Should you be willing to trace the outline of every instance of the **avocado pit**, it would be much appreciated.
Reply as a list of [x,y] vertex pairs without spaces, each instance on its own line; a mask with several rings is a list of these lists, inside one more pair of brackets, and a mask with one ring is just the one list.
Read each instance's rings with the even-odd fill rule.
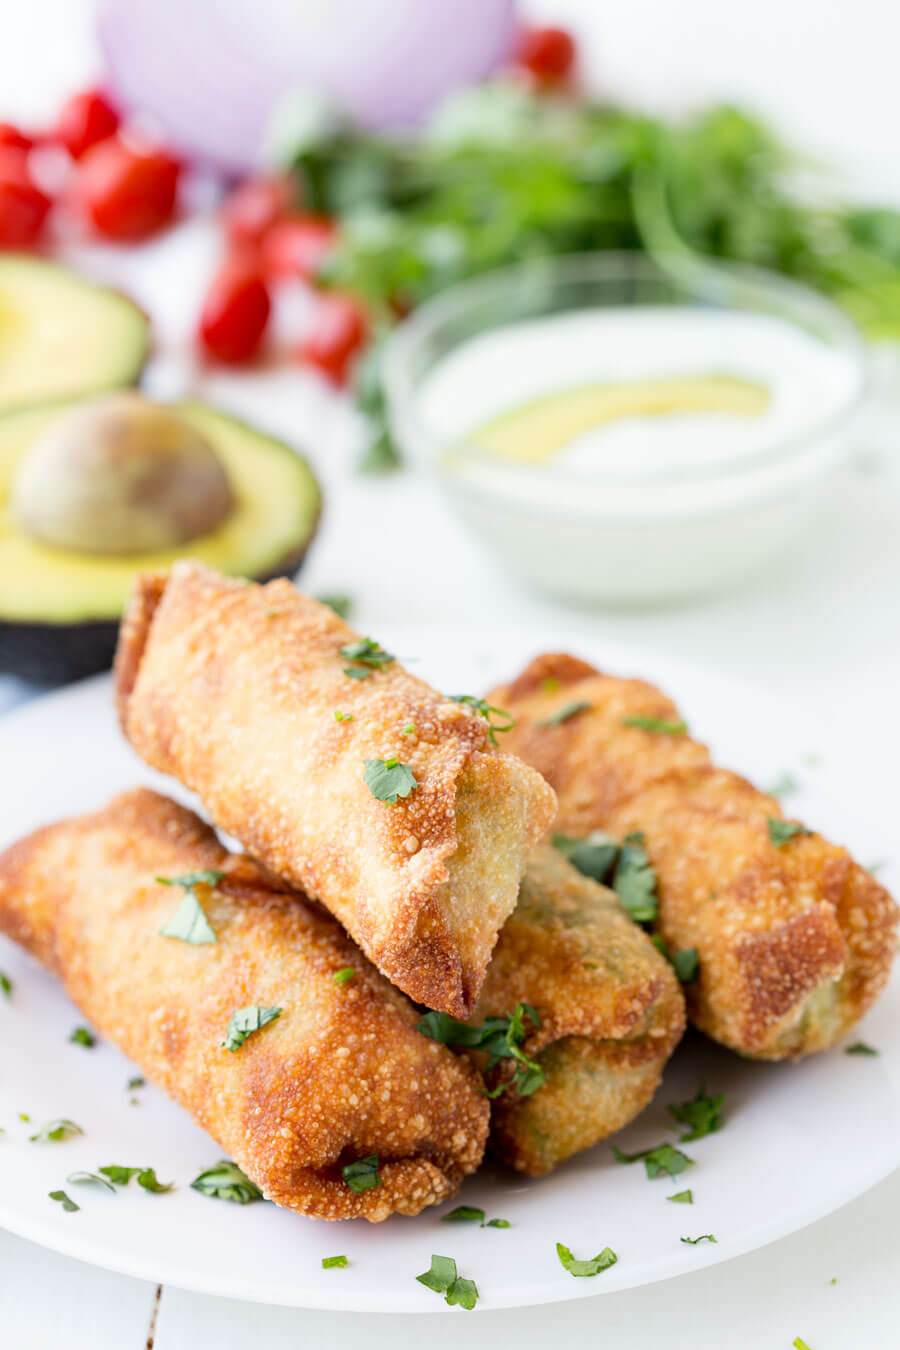
[[118,392],[78,406],[39,437],[22,458],[13,483],[11,506],[16,523],[30,536],[44,544],[81,553],[126,556],[175,548],[217,529],[234,511],[235,497],[224,466],[207,438],[174,410],[131,392]]

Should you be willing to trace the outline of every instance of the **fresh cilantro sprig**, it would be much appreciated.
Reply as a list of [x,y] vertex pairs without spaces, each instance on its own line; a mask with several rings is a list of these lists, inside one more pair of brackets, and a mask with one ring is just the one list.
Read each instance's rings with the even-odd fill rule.
[[385,759],[364,759],[364,780],[375,798],[393,805],[397,805],[398,799],[405,799],[419,786],[412,770],[408,765],[401,763],[396,755]]
[[[441,1043],[486,1052],[489,1057],[485,1072],[489,1073],[501,1060],[510,1059],[516,1061],[511,1085],[520,1097],[532,1095],[545,1081],[544,1071],[538,1062],[527,1057],[520,1047],[527,1034],[525,1019],[529,1019],[537,1029],[541,1026],[539,1013],[529,1004],[520,1001],[509,1015],[488,1017],[479,1027],[462,1022],[443,1012],[431,1011],[425,1014],[417,1025],[417,1029],[423,1034]],[[511,1084],[502,1079],[488,1096],[496,1096]]]
[[595,831],[582,838],[556,834],[552,837],[554,845],[582,873],[615,890],[621,903],[635,922],[645,924],[653,921],[658,913],[657,880],[645,847],[644,835],[639,832],[628,834],[622,844],[600,831]]
[[465,695],[447,695],[449,700],[465,705],[484,718],[488,727],[488,736],[493,745],[498,745],[496,734],[510,731],[515,725],[515,720],[509,713],[502,709],[489,704],[481,697]]
[[685,1171],[695,1161],[679,1150],[666,1143],[653,1148],[627,1154],[612,1145],[612,1151],[617,1161],[627,1164],[644,1161],[648,1179],[654,1179],[663,1176],[675,1176]]
[[679,1142],[687,1142],[698,1140],[722,1128],[721,1111],[725,1098],[724,1093],[713,1096],[706,1095],[705,1088],[701,1086],[694,1098],[684,1102],[670,1104],[667,1109],[678,1124],[688,1127],[688,1132],[680,1136]]
[[339,649],[340,655],[351,664],[343,669],[344,675],[359,680],[368,679],[374,670],[380,670],[395,661],[395,657],[384,649],[373,639],[366,637],[345,645]]

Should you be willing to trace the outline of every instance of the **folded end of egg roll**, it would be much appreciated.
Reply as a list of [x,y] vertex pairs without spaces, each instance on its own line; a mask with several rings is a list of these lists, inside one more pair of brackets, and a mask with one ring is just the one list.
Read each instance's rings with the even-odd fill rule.
[[[659,931],[671,950],[693,947],[699,952],[699,976],[686,990],[690,1019],[710,1036],[742,1054],[763,1059],[793,1058],[834,1046],[865,1013],[885,985],[895,956],[898,907],[888,892],[841,847],[801,829],[777,846],[768,823],[784,819],[778,802],[736,774],[713,767],[706,747],[686,734],[676,705],[650,683],[603,674],[589,664],[562,652],[537,656],[512,683],[489,694],[517,719],[508,746],[539,770],[556,790],[559,802],[558,831],[579,837],[599,828],[619,838],[641,832],[659,883]],[[565,704],[580,705],[579,712],[554,724],[553,713]],[[633,723],[635,718],[677,727],[674,735]]]
[[[554,794],[536,772],[493,745],[486,722],[463,703],[445,698],[403,670],[393,656],[366,667],[345,654],[360,638],[337,615],[280,580],[261,587],[225,578],[197,564],[179,563],[167,574],[139,575],[122,626],[116,661],[116,697],[121,725],[135,749],[154,768],[174,775],[200,795],[216,824],[235,836],[252,855],[331,910],[385,975],[413,998],[429,1007],[465,1017],[474,1006],[499,929],[513,907],[527,852],[548,827],[555,810]],[[415,778],[415,787],[399,800],[379,800],[363,778],[365,764],[398,757]]]
[[[589,1147],[626,1125],[646,1106],[658,1086],[664,1065],[683,1034],[686,1013],[681,988],[671,967],[644,932],[626,915],[614,893],[583,876],[554,848],[545,844],[533,853],[521,885],[518,906],[504,925],[473,1021],[506,1014],[519,1002],[529,1003],[539,1014],[540,1026],[527,1022],[523,1051],[540,1065],[546,1081],[532,1094],[521,1098],[510,1084],[493,1103],[490,1144],[492,1151],[510,1166],[534,1176],[544,1174],[575,1153]],[[500,1061],[495,1077],[509,1076],[511,1061]]]
[[[212,831],[193,813],[143,788],[120,796],[98,813],[43,828],[0,854],[0,928],[56,973],[86,1017],[203,1126],[273,1202],[314,1218],[382,1220],[392,1213],[411,1215],[448,1197],[481,1160],[488,1128],[488,1105],[473,1066],[416,1032],[416,1009],[381,977],[333,921],[243,856],[227,854]],[[203,908],[216,939],[193,944],[160,934],[184,898],[185,890],[159,882],[199,871],[222,873],[213,885],[202,886]],[[280,1008],[279,1016],[233,1052],[222,1044],[233,1011],[255,1005]],[[356,1192],[343,1178],[344,1165],[373,1155],[378,1157],[378,1185]],[[335,983],[334,973],[349,966],[355,973],[346,983]]]

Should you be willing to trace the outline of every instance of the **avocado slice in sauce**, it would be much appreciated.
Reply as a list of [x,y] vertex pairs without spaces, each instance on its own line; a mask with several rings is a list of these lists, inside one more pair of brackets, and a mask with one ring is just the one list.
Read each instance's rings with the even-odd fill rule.
[[[288,445],[202,403],[181,403],[170,408],[214,449],[231,485],[227,513],[213,528],[169,548],[120,555],[61,547],[43,541],[23,526],[14,507],[14,486],[25,455],[88,405],[84,399],[23,410],[0,418],[0,671],[45,683],[61,683],[108,668],[113,657],[119,620],[136,571],[168,568],[177,558],[195,558],[223,572],[260,581],[295,574],[315,533],[321,505],[320,487],[306,460]],[[118,399],[137,399],[137,394],[111,396]]]
[[136,383],[149,352],[150,326],[144,313],[124,295],[80,276],[65,267],[38,257],[0,252],[0,413]]

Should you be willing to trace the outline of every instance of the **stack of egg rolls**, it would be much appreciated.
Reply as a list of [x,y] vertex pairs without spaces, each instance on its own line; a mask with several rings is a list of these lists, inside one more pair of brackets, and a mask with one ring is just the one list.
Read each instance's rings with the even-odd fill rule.
[[659,932],[670,950],[696,948],[700,975],[687,989],[689,1016],[704,1032],[742,1054],[765,1059],[793,1058],[835,1045],[871,1005],[887,980],[897,943],[898,908],[886,890],[842,848],[784,818],[776,800],[737,775],[713,765],[706,747],[689,737],[674,703],[644,681],[611,677],[566,654],[547,654],[532,661],[515,680],[488,695],[516,720],[504,744],[540,771],[555,789],[560,804],[556,830],[577,837],[599,828],[619,838],[640,831],[658,879]]
[[[250,859],[226,853],[209,827],[180,805],[142,788],[122,795],[95,814],[45,827],[0,854],[0,931],[15,939],[58,976],[85,1016],[210,1133],[271,1201],[325,1220],[361,1217],[378,1222],[394,1212],[411,1215],[450,1196],[481,1161],[490,1114],[479,1076],[467,1061],[417,1032],[418,1010],[375,970],[329,915],[284,889]],[[193,943],[162,935],[182,894],[156,879],[187,877],[200,871],[218,879],[203,888],[203,908],[216,940]],[[235,1051],[222,1045],[232,1012],[257,1005],[281,1011]],[[344,1179],[343,1167],[377,1154],[377,1184],[356,1190]]]
[[[333,612],[279,580],[262,587],[227,579],[197,564],[180,563],[168,573],[140,576],[123,623],[116,663],[117,702],[123,731],[139,754],[154,768],[173,775],[199,794],[214,821],[268,867],[327,906],[387,978],[426,1006],[463,1018],[474,1009],[499,930],[514,907],[527,853],[552,823],[556,798],[539,774],[495,745],[491,727],[471,706],[444,698],[375,646],[374,651]],[[377,760],[393,766],[403,791],[387,800],[377,798],[365,776]]]
[[[685,1025],[684,998],[670,964],[624,911],[614,893],[582,875],[553,847],[545,844],[534,851],[521,885],[517,907],[503,927],[472,1022],[503,1015],[522,1002],[537,1011],[539,1024],[523,1019],[527,1032],[520,1048],[541,1067],[545,1080],[535,1092],[522,1097],[510,1082],[493,1103],[490,1143],[492,1151],[511,1167],[537,1177],[624,1126],[646,1106],[658,1086],[664,1065],[680,1039]],[[494,1091],[513,1066],[504,1059],[488,1079]],[[477,1063],[484,1067],[485,1054],[472,1052]]]

